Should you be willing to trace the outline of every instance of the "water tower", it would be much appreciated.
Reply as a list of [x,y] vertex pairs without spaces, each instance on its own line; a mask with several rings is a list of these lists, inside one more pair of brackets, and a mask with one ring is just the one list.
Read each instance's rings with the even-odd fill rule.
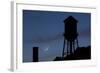
[[[62,57],[69,55],[74,53],[75,50],[78,46],[78,36],[77,27],[77,23],[78,21],[72,16],[70,16],[64,20],[64,25],[65,23],[64,30],[64,37],[63,50]],[[66,43],[67,45],[66,51],[65,49]]]

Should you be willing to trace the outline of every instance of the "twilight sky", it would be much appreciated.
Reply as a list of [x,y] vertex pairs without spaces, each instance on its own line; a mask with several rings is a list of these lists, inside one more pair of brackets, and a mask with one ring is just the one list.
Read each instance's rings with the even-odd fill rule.
[[23,62],[32,62],[32,47],[39,47],[39,61],[52,61],[56,56],[60,56],[62,55],[63,43],[64,37],[63,39],[64,27],[64,21],[63,23],[64,19],[65,19],[69,16],[73,16],[76,20],[78,20],[77,26],[78,30],[79,36],[78,35],[79,45],[80,47],[84,46],[85,47],[89,45],[91,45],[91,14],[89,13],[83,13],[67,12],[61,12],[45,11],[41,11],[27,10],[23,10]]

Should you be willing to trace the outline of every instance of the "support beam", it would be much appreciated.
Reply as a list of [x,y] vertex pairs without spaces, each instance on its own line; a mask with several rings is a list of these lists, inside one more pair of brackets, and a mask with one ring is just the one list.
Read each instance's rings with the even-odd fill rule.
[[63,49],[62,57],[64,57],[64,53],[65,47],[65,39],[64,37]]

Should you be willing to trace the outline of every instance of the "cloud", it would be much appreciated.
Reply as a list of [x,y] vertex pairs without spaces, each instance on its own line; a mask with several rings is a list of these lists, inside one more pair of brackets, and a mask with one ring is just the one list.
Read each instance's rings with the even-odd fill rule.
[[62,39],[63,38],[63,34],[59,33],[61,34],[54,35],[56,36],[43,37],[36,37],[34,40],[33,38],[33,42],[50,42],[56,40]]
[[84,30],[80,32],[79,33],[79,37],[90,37],[91,35],[91,30],[89,28],[88,30]]

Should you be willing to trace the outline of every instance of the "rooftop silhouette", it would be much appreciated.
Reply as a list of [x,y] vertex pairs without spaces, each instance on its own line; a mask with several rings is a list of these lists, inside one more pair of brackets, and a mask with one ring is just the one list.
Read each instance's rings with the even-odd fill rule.
[[53,60],[56,61],[69,60],[80,60],[91,59],[91,47],[89,46],[85,47],[78,47],[76,51],[75,52],[71,54],[66,56],[67,57],[57,57]]

